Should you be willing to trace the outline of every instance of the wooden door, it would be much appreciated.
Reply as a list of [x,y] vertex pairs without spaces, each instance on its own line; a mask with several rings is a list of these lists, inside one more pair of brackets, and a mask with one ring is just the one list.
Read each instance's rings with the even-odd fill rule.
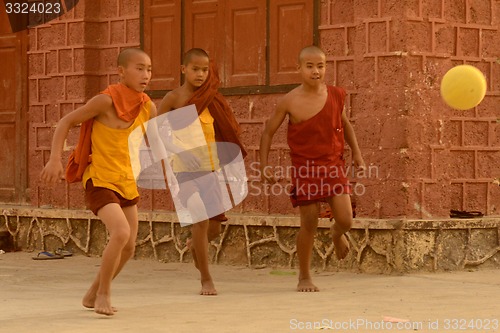
[[153,75],[149,87],[150,90],[169,90],[177,88],[180,83],[181,45],[181,0],[144,0],[144,30],[143,37],[144,49],[151,57],[153,69]]
[[27,56],[28,34],[26,30],[15,33],[11,33],[10,23],[4,10],[0,10],[0,57],[1,61],[0,80],[0,203],[7,203],[18,204],[26,202],[27,176],[27,139],[28,135],[26,118],[27,104]]

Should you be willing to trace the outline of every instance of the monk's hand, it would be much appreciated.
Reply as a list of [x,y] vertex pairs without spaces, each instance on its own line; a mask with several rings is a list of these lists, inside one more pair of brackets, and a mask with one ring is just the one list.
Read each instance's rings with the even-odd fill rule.
[[261,179],[264,183],[268,183],[272,184],[276,183],[276,179],[274,177],[272,167],[267,165],[263,165],[260,169],[261,175]]
[[187,168],[190,171],[194,171],[199,169],[201,164],[199,158],[189,151],[183,151],[178,154],[183,163]]
[[361,153],[356,153],[352,156],[354,167],[355,167],[361,170],[366,170],[366,165],[361,155]]
[[64,180],[64,170],[61,162],[60,159],[49,159],[48,163],[45,166],[40,175],[40,177],[41,181],[47,184],[54,184],[60,182],[63,178]]

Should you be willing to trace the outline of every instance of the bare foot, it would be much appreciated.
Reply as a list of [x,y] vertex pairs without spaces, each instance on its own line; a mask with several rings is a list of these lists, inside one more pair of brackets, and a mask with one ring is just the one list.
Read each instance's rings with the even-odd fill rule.
[[198,269],[198,263],[195,251],[193,246],[192,245],[192,239],[188,239],[186,242],[186,246],[188,247],[191,252],[193,259],[195,267]]
[[211,280],[202,281],[202,288],[200,292],[200,295],[204,295],[209,296],[217,295],[217,292],[214,285],[213,281],[210,279]]
[[[96,291],[95,291],[91,289],[93,288],[89,289],[85,295],[82,300],[82,305],[86,308],[90,309],[94,309],[95,307],[96,295]],[[112,307],[113,312],[117,312],[118,310],[114,307]]]
[[105,315],[109,316],[114,315],[114,310],[112,306],[111,307],[110,297],[107,295],[97,295],[95,301],[94,306],[94,310],[96,313]]
[[92,309],[94,308],[94,305],[96,297],[96,290],[92,290],[94,289],[91,287],[84,296],[82,300],[82,305],[87,308]]
[[349,243],[344,233],[339,236],[335,235],[335,232],[332,231],[332,240],[334,245],[334,249],[336,256],[338,260],[341,260],[345,258],[349,252]]
[[299,279],[299,281],[297,287],[297,291],[300,292],[318,292],[319,290],[320,289],[313,284],[311,279],[310,278],[308,279]]

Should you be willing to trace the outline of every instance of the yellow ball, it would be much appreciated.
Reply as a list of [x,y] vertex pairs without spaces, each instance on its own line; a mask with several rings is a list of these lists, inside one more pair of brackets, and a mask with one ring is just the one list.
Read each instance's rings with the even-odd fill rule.
[[443,100],[451,107],[455,109],[462,110],[470,109],[478,105],[483,99],[486,93],[487,85],[486,80],[482,72],[474,66],[468,65],[460,65],[452,68],[445,74],[442,80],[440,89]]

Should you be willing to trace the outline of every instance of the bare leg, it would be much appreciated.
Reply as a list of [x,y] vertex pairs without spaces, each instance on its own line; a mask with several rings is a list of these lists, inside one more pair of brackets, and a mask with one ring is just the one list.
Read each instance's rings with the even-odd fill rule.
[[192,255],[194,264],[197,269],[198,269],[198,262],[195,249],[194,250],[192,239],[190,238],[186,240],[186,245],[190,251]]
[[352,225],[352,210],[350,198],[348,194],[341,195],[328,198],[328,202],[331,208],[334,220],[334,222],[331,227],[331,234],[335,252],[337,258],[340,260],[344,259],[348,255],[349,249],[349,243],[345,235],[346,232],[349,231]]
[[312,283],[312,279],[310,273],[310,266],[314,241],[314,237],[317,229],[319,209],[317,202],[306,206],[300,206],[301,225],[297,237],[297,252],[299,260],[299,281],[297,287],[297,291],[302,292],[315,292],[320,290]]
[[[208,233],[208,243],[209,243],[220,235],[221,231],[221,222],[209,219]],[[188,247],[192,254],[195,267],[198,268],[198,264],[196,255],[196,251],[192,245],[192,239],[188,239],[186,242],[186,246]]]
[[[115,312],[115,308],[111,307],[109,299],[111,280],[117,276],[124,266],[127,261],[134,255],[138,226],[137,206],[133,206],[122,208],[117,204],[111,204],[102,208],[98,213],[99,217],[103,220],[110,233],[110,239],[103,253],[101,268],[91,286],[85,295],[82,301],[83,306],[90,308],[94,308],[97,313],[111,315],[110,311]],[[109,269],[109,262],[115,265],[113,270]],[[124,246],[122,245],[127,234],[126,242]],[[101,293],[109,295],[103,298]],[[103,281],[105,287],[101,288]],[[119,247],[122,247],[120,252]]]
[[201,295],[216,295],[217,293],[212,280],[208,266],[208,237],[209,219],[206,212],[205,205],[198,192],[191,195],[187,201],[187,207],[192,217],[193,221],[201,221],[199,222],[195,222],[191,227],[192,238],[189,243],[195,262],[196,268],[200,271],[202,288],[200,292]]
[[221,232],[221,222],[214,220],[209,219],[209,225],[207,234],[208,238],[208,242],[210,242],[219,236]]
[[197,262],[197,268],[200,272],[200,276],[201,280],[202,288],[200,292],[201,295],[216,295],[217,293],[211,276],[209,272],[208,261],[208,241],[207,234],[209,221],[203,221],[203,222],[199,222],[192,225],[192,248],[196,254]]

